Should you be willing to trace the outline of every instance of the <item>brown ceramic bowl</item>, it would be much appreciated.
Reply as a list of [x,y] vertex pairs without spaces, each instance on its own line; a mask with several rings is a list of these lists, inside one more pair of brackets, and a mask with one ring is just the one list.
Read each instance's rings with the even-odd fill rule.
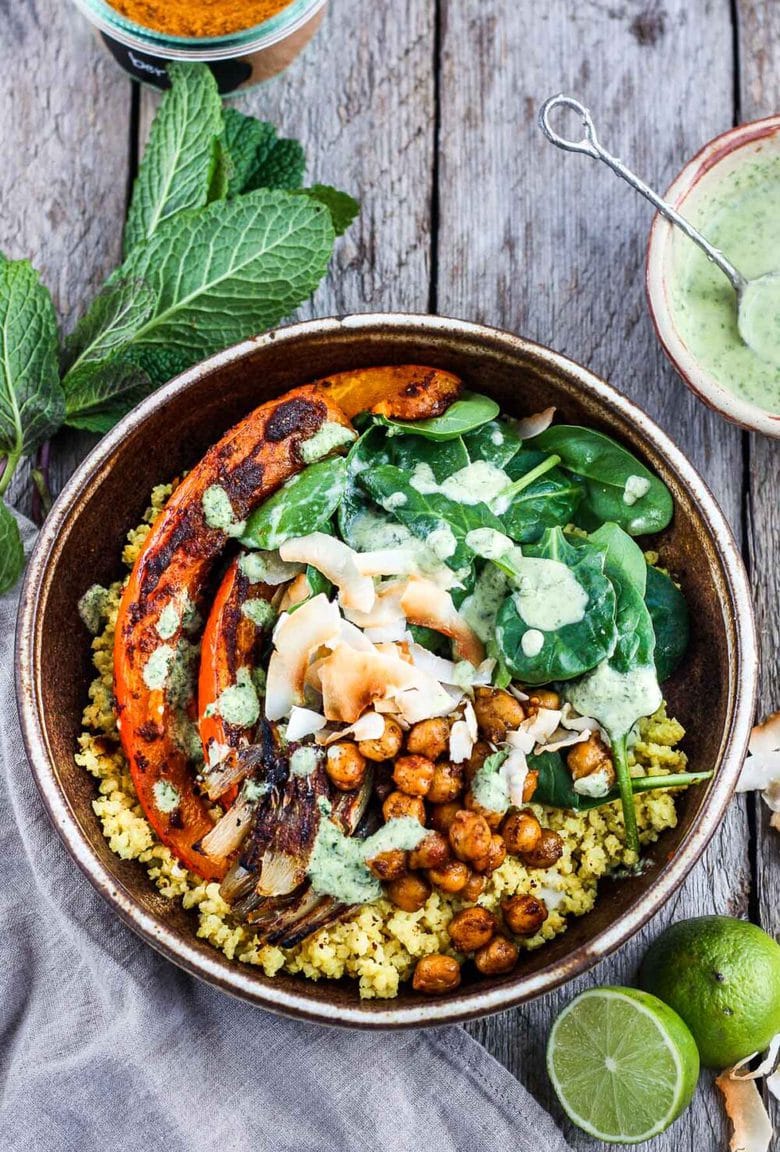
[[[510,1007],[559,985],[607,955],[633,933],[674,893],[714,832],[732,795],[752,724],[757,665],[753,619],[746,576],[731,532],[703,481],[665,434],[640,410],[604,382],[559,354],[505,333],[454,320],[400,315],[367,315],[302,323],[239,345],[186,372],[139,406],[106,436],[73,476],[45,523],[27,572],[18,626],[18,693],[26,748],[40,790],[54,825],[81,869],[123,920],[151,945],[191,973],[266,1008],[331,1024],[374,1027],[430,1025],[473,1017]],[[568,931],[543,949],[524,955],[513,974],[487,980],[467,979],[455,995],[429,999],[405,990],[395,1001],[360,1001],[352,981],[314,983],[290,975],[267,979],[258,970],[230,961],[195,935],[195,919],[155,890],[140,863],[122,861],[110,852],[91,807],[95,783],[72,759],[91,672],[89,641],[76,616],[76,601],[92,581],[107,583],[120,575],[119,556],[127,530],[140,521],[153,485],[192,465],[217,437],[255,405],[296,385],[345,368],[393,362],[425,362],[458,372],[470,386],[492,394],[508,413],[528,414],[554,403],[562,420],[602,429],[629,447],[664,479],[675,497],[675,519],[660,541],[665,563],[681,576],[693,615],[692,643],[684,666],[666,688],[671,710],[687,727],[686,747],[696,770],[716,770],[711,783],[691,789],[679,802],[680,821],[648,853],[650,866],[639,878],[603,883],[595,911],[572,921]]]

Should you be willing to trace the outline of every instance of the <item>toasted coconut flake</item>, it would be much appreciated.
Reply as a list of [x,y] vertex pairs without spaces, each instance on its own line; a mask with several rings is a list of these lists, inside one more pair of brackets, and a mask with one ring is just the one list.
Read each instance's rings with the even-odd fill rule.
[[449,752],[450,760],[454,763],[461,763],[471,758],[475,742],[469,730],[469,726],[465,720],[458,720],[451,726],[449,742]]
[[319,665],[319,677],[322,693],[324,714],[330,720],[353,724],[366,709],[376,702],[392,694],[416,686],[418,676],[412,666],[400,658],[377,650],[363,653],[340,645]]
[[373,710],[364,713],[354,724],[335,730],[319,731],[315,738],[318,744],[328,745],[336,741],[351,737],[356,742],[379,739],[383,736],[386,724],[384,717]]
[[741,1060],[730,1069],[731,1079],[753,1080],[763,1077],[774,1071],[780,1052],[780,1033],[772,1038],[764,1058],[756,1068],[751,1070],[748,1066],[759,1053],[755,1052]]
[[[405,582],[393,581],[376,591],[374,603],[369,611],[361,611],[351,608],[347,605],[343,605],[343,611],[346,618],[353,624],[363,629],[377,627],[381,627],[406,621],[401,605],[401,599],[405,586]],[[360,554],[355,554],[358,559]]]
[[485,659],[484,645],[458,613],[448,592],[430,580],[413,576],[408,581],[401,599],[401,606],[409,622],[420,626],[429,627],[451,638],[457,657],[477,666]]
[[544,744],[542,750],[548,752],[555,752],[572,746],[589,738],[591,734],[590,729],[585,729],[581,731],[567,731],[564,727],[559,727]]
[[326,718],[321,714],[308,708],[293,706],[287,726],[287,739],[291,741],[298,741],[319,731],[326,725]]
[[352,649],[359,651],[372,651],[374,647],[372,643],[360,628],[346,620],[341,620],[339,636],[328,642],[327,646],[333,648],[343,644]]
[[511,730],[506,733],[505,742],[510,748],[521,750],[526,755],[532,753],[535,745],[535,739],[530,733],[521,727],[515,730]]
[[311,589],[305,573],[299,573],[284,590],[277,606],[278,612],[287,612],[291,608],[303,603],[311,594]]
[[366,552],[356,554],[355,561],[358,570],[362,575],[370,577],[393,576],[404,576],[419,573],[419,562],[414,550],[410,548],[397,547]]
[[404,639],[406,631],[406,623],[404,619],[394,624],[377,627],[372,627],[366,628],[364,633],[367,639],[376,644],[396,643]]
[[780,711],[771,715],[762,723],[753,728],[749,744],[749,754],[743,767],[737,787],[740,792],[757,790],[761,791],[763,799],[773,813],[770,824],[773,828],[780,830]]
[[341,635],[342,621],[336,604],[328,602],[326,595],[322,593],[303,604],[294,614],[282,616],[274,632],[274,649],[268,664],[265,705],[266,718],[274,720],[287,716],[294,705],[304,706],[306,675],[312,654]]
[[599,725],[597,721],[592,718],[581,716],[575,712],[570,703],[567,700],[562,706],[560,724],[564,729],[571,731],[583,732],[588,729],[590,732],[599,731]]
[[279,549],[283,561],[310,564],[338,587],[340,600],[345,607],[364,612],[371,611],[375,597],[374,584],[370,577],[361,574],[356,563],[357,554],[343,542],[324,533],[316,532],[306,536],[294,538],[283,543]]
[[732,1124],[733,1130],[729,1146],[730,1152],[767,1152],[773,1135],[773,1129],[757,1087],[755,1081],[742,1078],[733,1078],[733,1068],[720,1073],[716,1080],[716,1084],[723,1095],[726,1111]]
[[413,641],[409,645],[409,652],[414,665],[427,674],[441,682],[453,685],[456,684],[456,666],[454,662],[439,656]]
[[515,430],[523,441],[531,439],[545,431],[552,423],[556,411],[556,407],[548,407],[543,411],[515,421]]
[[530,699],[529,695],[521,690],[517,685],[509,684],[507,687],[507,691],[517,700],[522,703],[526,702]]
[[535,743],[544,744],[558,728],[561,717],[561,711],[539,707],[536,713],[521,723],[519,727],[533,737]]
[[452,696],[448,693],[445,687],[432,680],[429,686],[421,688],[413,688],[402,692],[397,695],[394,702],[397,715],[411,725],[415,724],[423,720],[450,714],[455,706]]

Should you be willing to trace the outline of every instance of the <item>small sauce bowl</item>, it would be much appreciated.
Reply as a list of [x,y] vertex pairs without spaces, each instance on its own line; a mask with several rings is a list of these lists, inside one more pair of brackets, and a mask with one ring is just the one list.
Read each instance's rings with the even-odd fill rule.
[[[780,414],[775,414],[727,389],[697,358],[681,333],[672,297],[677,261],[682,248],[691,242],[657,214],[651,229],[648,246],[646,270],[646,285],[650,311],[657,334],[667,356],[688,387],[710,407],[730,421],[749,429],[780,439]],[[682,170],[666,194],[666,200],[707,234],[706,218],[698,217],[697,208],[716,190],[723,179],[747,163],[768,152],[780,155],[780,114],[731,129],[708,143]]]

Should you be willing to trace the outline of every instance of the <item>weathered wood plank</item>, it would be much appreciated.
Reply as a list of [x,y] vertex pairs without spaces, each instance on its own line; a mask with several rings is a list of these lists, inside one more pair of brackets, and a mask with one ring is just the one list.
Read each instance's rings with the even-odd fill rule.
[[[0,106],[8,111],[3,120],[3,167],[0,220],[0,249],[12,258],[29,257],[42,274],[66,327],[70,327],[87,299],[118,259],[125,202],[129,151],[130,83],[97,44],[88,24],[73,7],[56,0],[30,0],[25,4],[3,5],[3,34],[0,38]],[[53,481],[56,489],[85,452],[85,439],[70,436],[54,450]],[[26,470],[21,470],[12,490],[22,508],[30,508]],[[24,60],[24,79],[19,70]]]
[[[563,88],[591,105],[604,142],[662,188],[700,144],[732,122],[732,41],[728,0],[691,2],[549,5],[546,10],[494,0],[475,6],[446,1],[443,5],[438,255],[438,310],[502,325],[550,344],[596,369],[645,406],[687,451],[716,491],[734,527],[740,529],[741,436],[695,402],[667,365],[655,340],[644,300],[643,259],[650,214],[647,206],[592,161],[558,152],[543,139],[536,126],[536,110],[544,97]],[[551,1020],[573,992],[591,982],[630,982],[647,942],[671,919],[713,910],[745,912],[750,879],[744,806],[735,804],[707,856],[669,907],[637,938],[585,979],[518,1012],[477,1024],[471,1029],[561,1118],[544,1071],[543,1047]],[[725,1124],[709,1093],[700,1091],[696,1104],[668,1135],[650,1144],[656,1151],[725,1146]],[[568,1127],[567,1134],[576,1147],[593,1148],[594,1143]]]
[[[316,38],[286,73],[235,98],[236,108],[275,123],[281,134],[300,138],[309,159],[308,180],[333,184],[358,196],[362,203],[361,216],[339,243],[329,276],[310,304],[301,309],[298,318],[372,310],[426,311],[428,299],[433,141],[433,6],[426,0],[407,0],[392,4],[361,4],[356,0],[340,0],[332,5]],[[157,99],[151,92],[143,93],[142,122],[144,130]]]
[[[762,652],[759,712],[761,716],[780,708],[780,532],[780,442],[758,435],[748,437],[749,482],[748,527],[751,572]],[[777,112],[780,107],[780,8],[771,0],[739,0],[737,5],[739,54],[741,65],[739,96],[741,119],[747,121]],[[767,809],[758,799],[755,803],[757,836],[756,851],[756,901],[761,924],[776,938],[780,937],[780,915],[776,896],[780,888],[780,840],[777,833],[770,828]],[[775,1127],[780,1130],[780,1108],[774,1101]]]

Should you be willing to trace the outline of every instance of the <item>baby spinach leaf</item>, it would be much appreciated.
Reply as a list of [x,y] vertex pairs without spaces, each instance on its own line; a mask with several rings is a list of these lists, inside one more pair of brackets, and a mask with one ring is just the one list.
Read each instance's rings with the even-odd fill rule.
[[[537,755],[529,755],[527,759],[529,769],[536,770],[539,774],[532,802],[551,807],[567,809],[580,812],[589,811],[620,800],[620,791],[616,786],[603,797],[591,797],[579,794],[574,788],[571,774],[560,754],[547,752]],[[712,777],[712,772],[670,774],[662,776],[631,777],[631,792],[635,796],[648,791],[684,787],[701,782]]]
[[[502,515],[506,532],[515,540],[521,543],[532,543],[537,542],[546,528],[564,526],[571,521],[584,495],[583,486],[578,479],[553,466],[517,493],[508,508]],[[550,458],[547,454],[523,448],[516,453],[509,462],[506,471],[513,481],[517,481],[528,475]]]
[[[514,588],[503,602],[496,619],[496,641],[504,661],[515,677],[526,684],[538,685],[557,680],[570,680],[592,669],[612,653],[617,639],[615,624],[616,602],[614,587],[604,573],[604,556],[586,541],[573,543],[566,539],[560,528],[546,530],[538,544],[526,546],[522,555],[509,554],[494,562],[507,574]],[[564,622],[554,628],[540,629],[545,640],[540,650],[523,651],[523,636],[538,623],[535,619],[525,621],[519,609],[525,599],[531,597],[548,602],[557,609]],[[577,611],[564,612],[571,599],[573,580],[586,595],[587,600],[579,619]],[[538,561],[555,562],[558,568],[538,565]],[[569,575],[559,571],[564,567]]]
[[366,543],[362,533],[352,530],[358,528],[358,523],[380,518],[383,523],[390,523],[392,518],[371,501],[367,493],[358,482],[359,474],[374,464],[389,462],[383,430],[377,425],[370,424],[351,447],[346,457],[347,476],[344,494],[337,513],[339,532],[342,538],[349,546],[358,551],[366,551]]
[[124,234],[124,255],[153,235],[161,224],[183,210],[202,207],[207,203],[218,159],[215,143],[222,131],[222,104],[213,74],[206,64],[185,64],[173,62],[167,67],[173,84],[164,96],[153,122],[149,139],[134,186]]
[[[335,236],[328,210],[311,200],[280,191],[260,190],[233,200],[217,202],[197,211],[181,212],[161,224],[147,243],[135,248],[109,283],[141,280],[155,293],[154,311],[134,330],[132,352],[177,354],[179,369],[278,322],[310,294],[325,272]],[[84,324],[93,322],[91,309]],[[99,330],[93,338],[106,338]],[[152,365],[142,364],[148,373]]]
[[458,503],[439,493],[422,493],[412,486],[405,472],[396,466],[387,464],[374,467],[359,474],[359,482],[380,505],[434,550],[441,560],[456,571],[471,565],[473,553],[465,544],[465,537],[472,530],[487,527],[501,531],[501,521],[483,504],[466,505]]
[[59,428],[64,415],[64,399],[58,376],[58,341],[56,317],[49,293],[28,261],[10,261],[0,255],[0,454],[14,458],[34,452],[40,444]]
[[647,569],[645,600],[653,625],[656,642],[654,656],[658,680],[662,683],[670,677],[680,664],[687,650],[690,632],[689,612],[684,595],[669,576],[649,565]]
[[437,482],[442,482],[469,464],[469,459],[463,441],[460,437],[441,442],[411,434],[385,437],[383,444],[383,453],[389,462],[400,468],[409,475],[413,474],[416,467],[422,463],[428,466]]
[[[673,515],[673,498],[666,485],[629,452],[610,438],[594,430],[575,426],[557,425],[551,427],[532,440],[533,448],[560,455],[563,468],[583,478],[585,489],[585,502],[600,522],[613,521],[633,536],[660,531],[668,525]],[[630,490],[632,480],[642,483],[647,488],[644,494],[634,498]]]
[[483,460],[492,463],[495,467],[506,470],[509,462],[521,448],[522,441],[510,424],[504,420],[491,420],[463,436],[464,442],[470,461]]
[[118,355],[101,363],[85,362],[72,369],[65,378],[67,384],[65,422],[68,426],[105,435],[132,407],[153,391],[154,386],[146,372],[138,365]]
[[7,506],[0,500],[0,595],[10,590],[17,582],[24,566],[24,552],[18,525],[16,520]]
[[251,513],[241,538],[242,545],[267,551],[277,549],[288,539],[305,535],[318,530],[330,520],[345,491],[347,475],[347,466],[344,457],[333,457],[311,465],[295,475]]
[[403,421],[379,417],[378,422],[435,440],[448,440],[465,435],[498,416],[500,411],[499,405],[489,397],[480,394],[464,391],[459,399],[453,402],[441,416],[415,421]]
[[613,523],[605,523],[588,537],[590,542],[605,554],[605,570],[610,578],[614,575],[618,578],[630,581],[644,597],[647,577],[647,563],[641,550],[634,540],[617,525]]
[[326,185],[316,184],[307,188],[294,189],[296,194],[309,197],[325,205],[330,213],[336,236],[342,235],[347,229],[359,213],[360,207],[359,202],[347,193]]

